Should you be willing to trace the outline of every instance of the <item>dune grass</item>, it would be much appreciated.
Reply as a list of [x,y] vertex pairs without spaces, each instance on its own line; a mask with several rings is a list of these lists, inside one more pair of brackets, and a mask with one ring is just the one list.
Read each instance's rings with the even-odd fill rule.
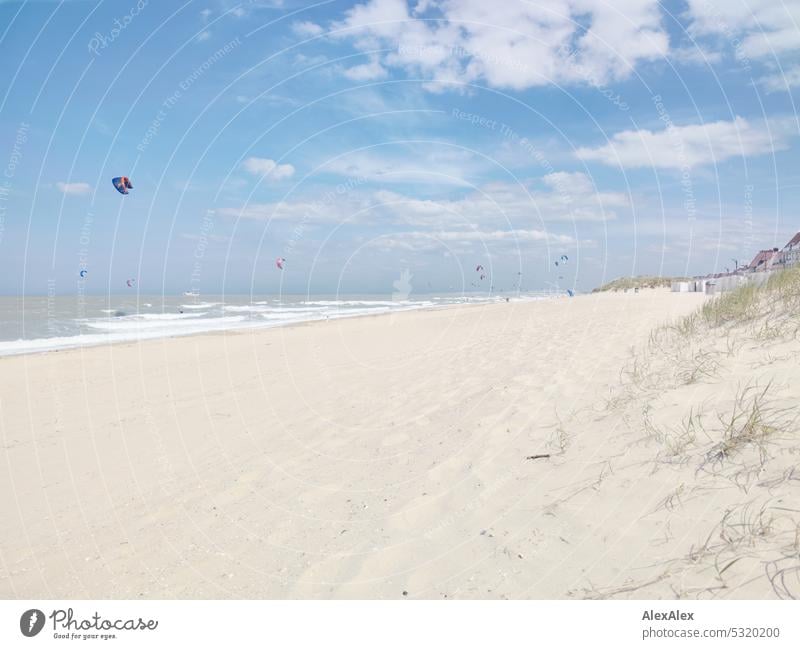
[[775,333],[770,326],[764,327],[765,323],[796,320],[800,305],[800,267],[773,273],[764,285],[747,284],[717,297],[703,305],[700,314],[705,324],[711,327],[747,325],[756,321],[760,321],[762,331]]
[[762,288],[747,284],[713,299],[703,305],[700,312],[704,323],[712,327],[717,327],[728,324],[743,324],[757,317]]
[[611,291],[618,292],[616,291],[638,288],[657,288],[670,287],[673,281],[688,281],[688,278],[678,277],[642,276],[636,276],[632,277],[623,277],[615,279],[592,290],[593,293]]
[[747,284],[707,301],[697,312],[661,326],[652,331],[646,348],[633,356],[623,375],[625,385],[634,395],[710,380],[716,376],[723,359],[734,355],[743,344],[755,342],[761,343],[786,339],[797,339],[800,335],[800,267],[774,273],[762,286]]
[[737,394],[731,412],[724,417],[720,417],[721,430],[720,441],[713,446],[707,455],[712,459],[722,461],[732,457],[748,447],[757,449],[763,465],[767,452],[767,446],[777,434],[790,428],[794,420],[786,418],[792,413],[786,409],[778,409],[767,401],[773,383],[768,383],[765,387],[747,386]]
[[675,543],[669,523],[680,525],[690,511],[697,517],[697,502],[710,503],[689,533],[697,538],[666,560],[648,567],[641,579],[615,587],[585,589],[575,595],[594,599],[671,593],[676,597],[704,598],[731,597],[758,580],[778,598],[800,599],[800,509],[795,505],[800,477],[795,458],[800,454],[800,415],[792,396],[790,365],[800,356],[800,268],[776,272],[758,287],[751,283],[707,301],[695,313],[654,329],[644,347],[635,349],[621,376],[621,384],[606,401],[606,412],[620,417],[634,439],[653,444],[654,454],[649,460],[655,472],[671,472],[676,478],[674,486],[660,497],[654,511],[664,514],[664,544]]

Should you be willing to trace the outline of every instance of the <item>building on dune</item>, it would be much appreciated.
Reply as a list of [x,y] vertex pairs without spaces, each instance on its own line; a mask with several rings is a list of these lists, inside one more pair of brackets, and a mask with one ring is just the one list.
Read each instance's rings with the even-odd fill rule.
[[766,250],[760,250],[753,259],[748,266],[744,267],[744,272],[748,273],[757,272],[765,272],[771,270],[778,263],[781,258],[781,252],[778,247]]
[[774,248],[759,251],[748,265],[739,266],[733,272],[715,273],[685,281],[673,281],[670,288],[674,292],[699,292],[710,294],[726,292],[747,284],[753,284],[760,285],[767,281],[771,272],[794,266],[800,265],[800,232],[797,232],[782,249]]
[[784,247],[781,251],[779,263],[784,267],[793,266],[800,262],[800,232],[798,232],[792,238]]

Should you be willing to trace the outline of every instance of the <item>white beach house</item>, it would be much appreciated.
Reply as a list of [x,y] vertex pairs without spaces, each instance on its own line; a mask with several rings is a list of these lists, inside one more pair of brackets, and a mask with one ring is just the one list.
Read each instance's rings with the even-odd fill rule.
[[786,267],[796,265],[800,260],[800,232],[797,232],[792,238],[782,249],[779,263]]

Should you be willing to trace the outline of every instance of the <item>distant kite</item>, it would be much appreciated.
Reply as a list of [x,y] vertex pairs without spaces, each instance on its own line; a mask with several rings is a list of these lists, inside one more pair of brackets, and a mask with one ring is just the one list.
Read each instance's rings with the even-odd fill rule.
[[481,265],[477,265],[475,270],[477,271],[475,272],[480,272],[484,270],[484,267]]
[[283,270],[284,268],[284,264],[286,263],[286,259],[281,257],[277,257],[279,258],[276,258],[275,264],[278,269]]
[[567,293],[569,297],[574,297],[574,294],[573,290],[569,289],[567,289]]
[[128,177],[123,176],[121,177],[116,177],[112,179],[112,183],[115,188],[119,193],[124,194],[128,194],[130,189],[133,189],[133,185]]
[[81,278],[85,278],[85,277],[88,273],[89,272],[85,269],[82,269],[79,274]]
[[126,284],[128,288],[131,288],[135,286],[136,280],[133,278],[126,280]]

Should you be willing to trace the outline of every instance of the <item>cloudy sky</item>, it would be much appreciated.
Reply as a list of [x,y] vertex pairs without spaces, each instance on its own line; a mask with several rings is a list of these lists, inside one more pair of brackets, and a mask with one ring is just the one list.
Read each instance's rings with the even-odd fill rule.
[[[585,291],[615,276],[637,274],[702,274],[748,260],[757,249],[782,245],[800,226],[800,126],[794,101],[800,85],[800,2],[781,0],[567,0],[486,2],[482,0],[259,2],[133,0],[0,2],[0,293],[75,293],[81,269],[88,270],[86,290],[98,293],[123,291],[126,278],[137,277],[142,292],[177,292],[196,287],[203,293],[328,292],[391,293],[393,282],[408,268],[415,292],[471,289],[477,263],[486,267],[496,288],[573,286]],[[135,188],[125,197],[114,191],[111,177],[129,175]],[[276,256],[288,259],[283,273],[275,268]],[[554,266],[562,254],[570,263]]]

